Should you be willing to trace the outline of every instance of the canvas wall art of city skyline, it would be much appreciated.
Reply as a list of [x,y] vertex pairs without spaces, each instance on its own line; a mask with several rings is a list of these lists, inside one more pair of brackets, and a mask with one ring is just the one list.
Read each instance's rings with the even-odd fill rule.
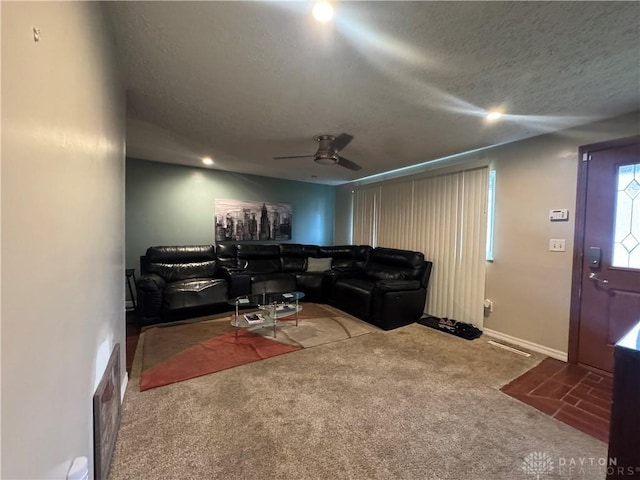
[[292,240],[292,208],[291,204],[268,202],[244,201],[225,199],[215,199],[215,241],[255,241],[278,240]]

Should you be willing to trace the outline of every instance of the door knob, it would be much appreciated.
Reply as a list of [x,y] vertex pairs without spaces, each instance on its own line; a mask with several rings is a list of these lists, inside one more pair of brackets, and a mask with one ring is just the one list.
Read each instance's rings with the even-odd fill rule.
[[588,278],[597,282],[600,282],[604,284],[608,284],[609,282],[609,281],[605,279],[601,279],[597,277],[597,274],[592,272],[589,276]]

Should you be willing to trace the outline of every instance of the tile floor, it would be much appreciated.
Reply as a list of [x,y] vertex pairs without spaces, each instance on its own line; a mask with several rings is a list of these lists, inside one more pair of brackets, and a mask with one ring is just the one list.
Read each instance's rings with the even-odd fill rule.
[[612,388],[612,377],[600,375],[580,366],[565,363],[548,357],[538,365],[502,388],[504,393],[525,403],[551,416],[608,444]]

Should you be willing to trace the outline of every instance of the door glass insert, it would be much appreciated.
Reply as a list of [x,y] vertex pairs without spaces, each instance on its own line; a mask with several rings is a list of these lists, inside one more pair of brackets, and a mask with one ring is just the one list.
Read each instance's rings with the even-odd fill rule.
[[612,267],[640,269],[640,163],[618,166],[614,233]]

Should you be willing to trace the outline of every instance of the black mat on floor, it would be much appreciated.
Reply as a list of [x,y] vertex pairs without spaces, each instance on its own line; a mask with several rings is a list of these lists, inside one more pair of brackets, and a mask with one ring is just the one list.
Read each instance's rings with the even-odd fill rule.
[[426,315],[417,322],[422,325],[447,333],[469,340],[476,339],[482,335],[482,331],[473,325],[451,319],[435,317],[435,316]]

